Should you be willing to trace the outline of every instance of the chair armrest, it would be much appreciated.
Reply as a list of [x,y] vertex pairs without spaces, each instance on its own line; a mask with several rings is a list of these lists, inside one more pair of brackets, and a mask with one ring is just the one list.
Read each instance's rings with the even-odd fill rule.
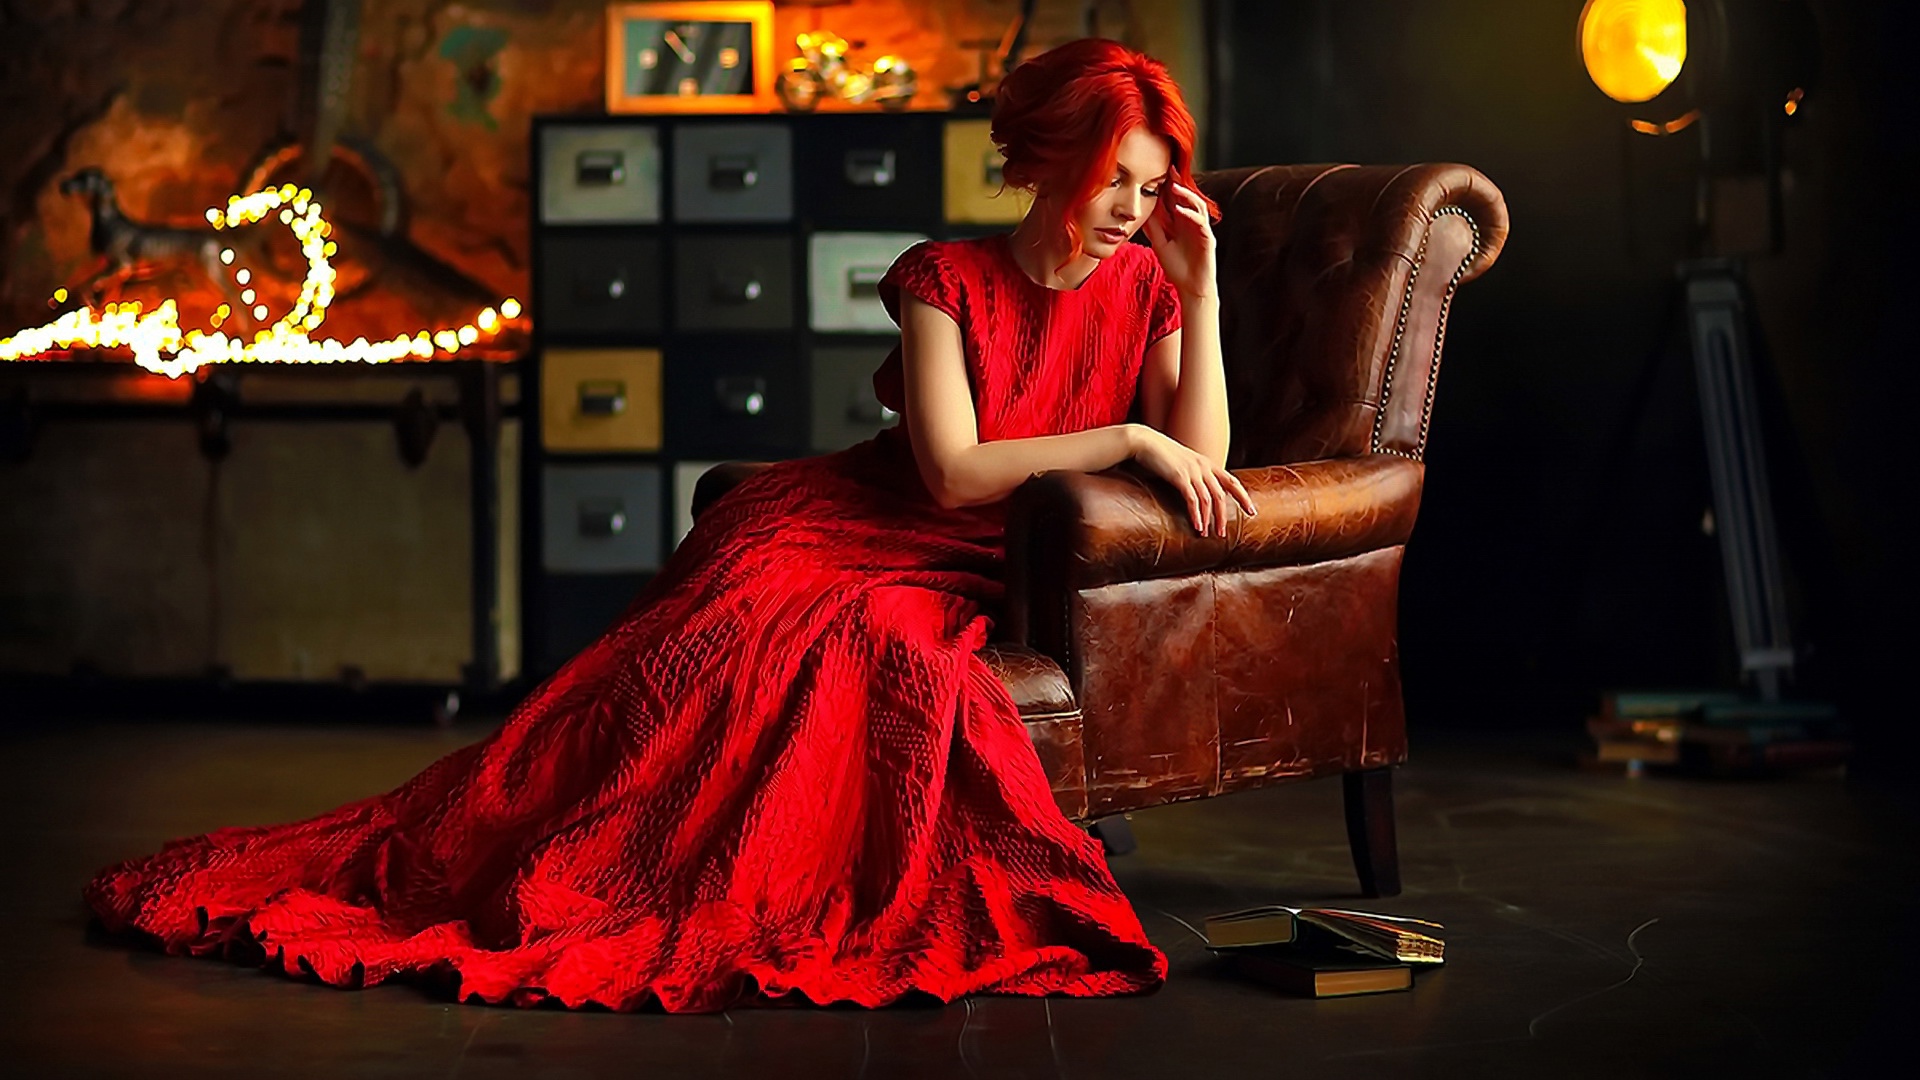
[[1007,522],[1007,639],[1052,653],[1047,642],[1034,639],[1036,611],[1056,619],[1070,593],[1110,584],[1233,569],[1318,563],[1404,543],[1412,532],[1422,488],[1425,466],[1400,455],[1380,454],[1235,470],[1259,510],[1255,517],[1230,516],[1227,537],[1196,536],[1185,505],[1167,485],[1129,465],[1097,473],[1052,469],[1028,480],[1010,496]]
[[770,466],[774,462],[748,461],[728,461],[719,463],[705,471],[697,480],[690,505],[691,516],[698,519],[713,502],[745,480]]

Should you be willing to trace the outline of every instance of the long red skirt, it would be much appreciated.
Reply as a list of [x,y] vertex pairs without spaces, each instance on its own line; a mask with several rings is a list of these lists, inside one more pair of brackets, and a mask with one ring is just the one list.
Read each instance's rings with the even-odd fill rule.
[[668,1011],[715,1011],[762,995],[879,1006],[916,990],[946,1001],[971,993],[1102,995],[1147,991],[1164,981],[1166,966],[1108,871],[1099,844],[1061,815],[1008,692],[977,655],[1002,594],[1002,506],[943,511],[926,496],[903,440],[889,434],[842,452],[774,465],[718,500],[617,623],[524,701],[495,733],[440,760],[397,788],[292,824],[218,829],[100,871],[83,895],[108,929],[150,933],[169,953],[222,956],[357,987],[404,975],[453,989],[461,1000],[638,1009],[654,998]]

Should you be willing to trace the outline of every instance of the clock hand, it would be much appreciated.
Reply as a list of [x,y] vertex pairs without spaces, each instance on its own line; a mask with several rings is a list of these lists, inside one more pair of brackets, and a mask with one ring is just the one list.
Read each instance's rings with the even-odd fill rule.
[[692,64],[696,58],[694,53],[688,48],[678,33],[671,29],[666,32],[664,40],[676,53],[684,63]]

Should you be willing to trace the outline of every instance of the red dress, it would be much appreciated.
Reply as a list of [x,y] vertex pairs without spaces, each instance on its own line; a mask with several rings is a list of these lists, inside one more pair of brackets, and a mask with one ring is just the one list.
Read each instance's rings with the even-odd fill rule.
[[[715,1011],[762,994],[878,1006],[917,989],[945,1001],[970,993],[1105,995],[1154,989],[1167,968],[1108,871],[1098,842],[1061,815],[1009,693],[978,656],[1002,597],[1004,503],[944,511],[929,497],[898,427],[841,452],[776,463],[717,500],[613,627],[522,702],[495,733],[440,760],[397,788],[291,824],[221,828],[101,870],[83,894],[108,929],[151,933],[169,953],[216,954],[356,987],[403,975],[454,988],[460,1000],[636,1009],[655,997],[667,1011]],[[895,320],[902,290],[952,315],[962,329],[981,440],[1065,433],[1124,421],[1148,343],[1178,326],[1179,304],[1150,249],[1126,244],[1076,291],[1051,291],[1024,275],[1003,236],[918,245],[896,260],[881,288]],[[898,350],[874,376],[883,403],[902,408]]]

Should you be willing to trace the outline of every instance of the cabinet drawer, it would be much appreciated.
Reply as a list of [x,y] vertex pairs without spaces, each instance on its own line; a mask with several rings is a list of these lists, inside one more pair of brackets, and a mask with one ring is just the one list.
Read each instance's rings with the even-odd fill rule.
[[668,358],[666,374],[667,402],[666,431],[668,451],[679,457],[737,457],[758,454],[780,455],[804,449],[807,439],[806,375],[786,340],[747,341],[714,341],[687,344]]
[[941,150],[939,121],[933,116],[831,115],[806,118],[800,130],[798,181],[803,192],[801,203],[805,217],[826,228],[899,225],[922,227],[940,214]]
[[911,233],[848,232],[819,232],[809,237],[810,322],[815,331],[893,333],[896,328],[883,307],[877,289],[878,282],[901,252],[927,237]]
[[657,569],[661,560],[663,494],[660,467],[652,464],[625,465],[548,465],[542,471],[542,566],[551,572],[637,572]]
[[650,124],[621,125],[561,125],[541,127],[539,152],[541,195],[540,218],[543,223],[586,222],[627,223],[652,223],[661,220],[660,148],[658,127]]
[[612,574],[559,574],[542,576],[533,605],[537,609],[534,652],[529,664],[538,678],[549,675],[605,633],[653,578],[653,573]]
[[790,131],[783,123],[682,124],[674,128],[673,215],[680,222],[784,222],[792,217],[792,143]]
[[550,349],[544,350],[541,359],[542,445],[550,450],[563,452],[656,451],[662,446],[662,356],[658,349]]
[[898,414],[882,405],[874,394],[871,377],[889,355],[892,345],[862,347],[816,347],[810,356],[811,398],[811,419],[810,441],[813,450],[824,453],[839,450],[869,438],[896,421]]
[[716,236],[682,235],[677,239],[674,260],[676,328],[684,331],[789,330],[794,323],[793,240],[782,234],[761,236]]
[[709,469],[721,463],[717,460],[699,460],[695,461],[679,461],[674,464],[672,476],[672,496],[674,516],[672,546],[676,549],[691,529],[693,524],[692,503],[697,482]]
[[1005,159],[990,139],[990,119],[966,119],[946,121],[943,139],[945,220],[957,224],[1014,224],[1020,221],[1031,201],[1028,192],[1002,189],[1001,167]]
[[642,235],[548,235],[543,238],[538,318],[547,334],[619,332],[650,335],[663,327],[661,244],[657,237]]

